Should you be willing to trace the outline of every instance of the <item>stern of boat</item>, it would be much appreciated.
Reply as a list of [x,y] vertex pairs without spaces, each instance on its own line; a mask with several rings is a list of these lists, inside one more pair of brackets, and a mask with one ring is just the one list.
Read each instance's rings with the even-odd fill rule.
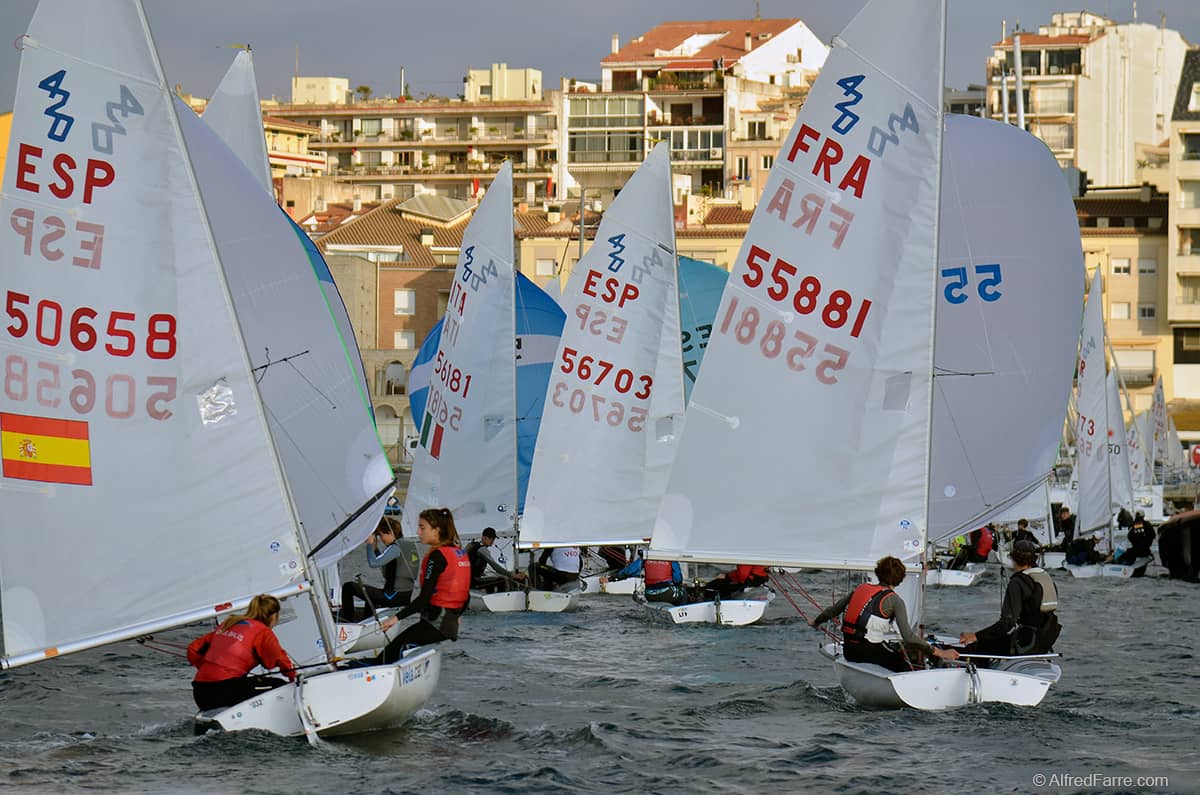
[[323,737],[342,735],[385,728],[402,722],[423,706],[433,693],[440,677],[441,655],[437,647],[424,647],[409,654],[394,664],[345,669],[306,678],[302,685],[300,695],[301,706],[311,730]]
[[304,734],[304,727],[297,712],[295,699],[296,683],[288,683],[233,706],[217,710],[200,711],[195,717],[197,733],[212,729],[227,731],[260,730],[283,736],[299,736]]

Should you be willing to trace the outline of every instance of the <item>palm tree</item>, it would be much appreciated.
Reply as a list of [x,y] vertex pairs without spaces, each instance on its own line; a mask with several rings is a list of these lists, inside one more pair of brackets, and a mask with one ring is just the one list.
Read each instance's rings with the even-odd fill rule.
[[373,92],[370,86],[365,85],[361,85],[356,87],[355,91],[359,96],[362,101],[369,100]]

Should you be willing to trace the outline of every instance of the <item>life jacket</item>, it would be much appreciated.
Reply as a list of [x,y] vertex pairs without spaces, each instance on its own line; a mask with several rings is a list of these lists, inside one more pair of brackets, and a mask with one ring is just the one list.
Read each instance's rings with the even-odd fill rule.
[[559,571],[569,573],[579,573],[581,569],[581,557],[578,547],[558,547],[553,549],[549,562],[551,567]]
[[975,544],[975,551],[978,556],[985,557],[989,554],[993,547],[994,541],[990,528],[984,527],[977,531],[978,535]]
[[857,587],[847,605],[843,618],[842,631],[844,644],[881,643],[885,634],[892,626],[892,618],[882,615],[880,603],[888,595],[894,593],[892,588],[878,584],[865,583]]
[[738,565],[726,576],[730,581],[737,584],[745,583],[749,579],[756,579],[759,581],[766,581],[768,578],[768,573],[766,567],[762,566]]
[[479,541],[472,541],[467,546],[465,550],[470,563],[471,575],[472,580],[479,580],[483,575],[486,568],[486,562],[479,553],[480,548],[484,545]]
[[245,619],[226,629],[219,629],[214,632],[207,651],[195,677],[196,681],[218,681],[245,676],[248,672],[261,663],[254,649],[254,643],[258,636],[271,630],[265,623],[251,619]]
[[460,548],[446,545],[431,550],[426,557],[426,563],[421,566],[420,583],[423,588],[429,557],[439,553],[446,559],[446,567],[438,577],[435,590],[430,599],[429,604],[436,607],[455,609],[463,608],[468,603],[471,580],[471,565],[466,552]]
[[1011,651],[1015,654],[1042,653],[1049,651],[1061,632],[1061,626],[1056,617],[1057,599],[1057,590],[1049,574],[1039,567],[1033,567],[1018,573],[1014,577],[1026,576],[1036,584],[1035,595],[1040,592],[1040,601],[1036,607],[1036,612],[1033,604],[1027,603],[1022,605],[1017,627],[1012,636]]
[[648,560],[643,563],[644,571],[645,587],[651,588],[672,583],[674,579],[672,562],[663,560]]

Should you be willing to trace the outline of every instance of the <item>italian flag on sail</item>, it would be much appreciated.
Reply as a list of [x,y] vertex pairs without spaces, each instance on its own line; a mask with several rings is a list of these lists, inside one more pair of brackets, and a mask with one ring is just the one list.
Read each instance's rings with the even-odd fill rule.
[[421,446],[428,450],[431,455],[434,459],[439,459],[444,429],[443,425],[435,422],[431,412],[426,412],[423,423],[420,439]]

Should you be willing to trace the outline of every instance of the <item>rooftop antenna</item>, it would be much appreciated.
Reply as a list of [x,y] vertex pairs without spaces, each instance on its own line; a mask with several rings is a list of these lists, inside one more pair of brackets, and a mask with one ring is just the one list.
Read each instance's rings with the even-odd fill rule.
[[755,0],[755,11],[754,20],[758,22],[761,18],[760,11],[760,0]]
[[299,78],[299,47],[297,42],[294,46],[295,48],[295,69],[294,76]]

